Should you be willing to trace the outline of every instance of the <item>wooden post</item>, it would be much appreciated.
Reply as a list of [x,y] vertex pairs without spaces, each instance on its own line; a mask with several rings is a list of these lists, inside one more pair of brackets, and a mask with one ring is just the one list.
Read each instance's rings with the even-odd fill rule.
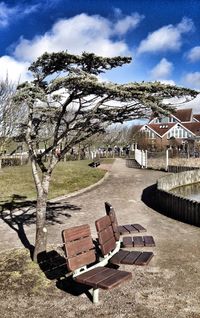
[[167,149],[166,152],[166,165],[165,170],[168,171],[169,159],[169,149]]
[[145,151],[145,167],[147,170],[147,162],[148,156],[147,158],[148,153],[146,149]]

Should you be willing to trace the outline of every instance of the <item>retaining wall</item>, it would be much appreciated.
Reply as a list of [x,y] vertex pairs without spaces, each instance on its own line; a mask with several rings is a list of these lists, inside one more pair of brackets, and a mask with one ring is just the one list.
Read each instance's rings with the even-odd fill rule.
[[189,184],[200,182],[200,170],[194,170],[190,171],[187,171],[179,173],[168,175],[159,179],[157,182],[156,200],[156,204],[160,212],[164,214],[169,217],[176,219],[180,221],[200,227],[200,202],[188,199],[176,194],[169,192],[173,188]]

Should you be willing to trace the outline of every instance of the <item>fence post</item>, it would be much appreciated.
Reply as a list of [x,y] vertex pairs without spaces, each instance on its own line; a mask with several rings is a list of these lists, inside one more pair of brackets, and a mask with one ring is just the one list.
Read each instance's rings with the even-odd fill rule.
[[147,170],[147,157],[148,153],[146,149],[145,151],[145,167]]
[[165,170],[168,171],[169,159],[169,149],[167,149],[166,152],[166,166]]
[[141,168],[143,168],[144,167],[143,162],[143,149],[141,152]]

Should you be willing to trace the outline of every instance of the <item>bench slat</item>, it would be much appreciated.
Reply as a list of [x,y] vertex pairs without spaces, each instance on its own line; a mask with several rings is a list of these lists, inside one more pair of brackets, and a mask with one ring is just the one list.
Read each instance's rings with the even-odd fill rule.
[[154,254],[151,252],[143,252],[137,259],[135,262],[135,265],[147,265],[150,261],[152,258]]
[[129,232],[130,233],[134,232],[138,232],[138,230],[130,224],[126,224],[128,225],[123,225],[123,227],[125,227]]
[[116,224],[117,226],[118,224],[115,212],[112,210],[109,214],[110,220],[111,218],[111,222]]
[[121,264],[124,264],[133,265],[138,258],[142,253],[143,252],[135,251],[131,251],[123,260],[122,258]]
[[91,235],[90,228],[88,224],[84,224],[86,225],[77,226],[72,228],[66,229],[62,231],[62,235],[64,243],[75,240],[80,238],[89,236]]
[[101,283],[102,282],[107,279],[113,276],[114,275],[116,275],[116,271],[117,271],[116,269],[104,268],[107,270],[103,271],[102,271],[93,276],[89,278],[84,280],[84,283],[94,287],[95,288],[100,287]]
[[151,247],[155,246],[155,242],[153,237],[151,236],[145,236],[143,237],[144,241],[144,245],[150,247]]
[[98,232],[99,243],[102,244],[103,244],[109,240],[113,238],[114,234],[113,233],[112,226],[107,226],[109,227],[100,232]]
[[127,234],[130,232],[123,226],[118,226],[118,230],[120,233],[121,234]]
[[89,284],[89,280],[90,281],[92,282],[92,278],[101,273],[105,273],[103,272],[107,271],[107,268],[103,267],[98,267],[96,268],[95,268],[86,272],[75,277],[76,282],[84,284],[86,284],[86,280],[87,282],[87,284],[93,287],[94,284]]
[[110,251],[114,250],[114,249],[116,246],[116,242],[114,237],[111,238],[111,239],[103,244],[101,244],[101,246],[102,254],[105,255],[109,253]]
[[133,247],[133,244],[132,237],[123,237],[123,242],[122,240],[123,247]]
[[146,229],[142,226],[139,224],[130,224],[137,230],[139,231],[137,232],[146,232]]
[[123,250],[118,250],[120,251],[116,253],[110,260],[111,263],[114,264],[120,264],[123,258],[124,258],[131,252]]
[[143,237],[139,236],[134,236],[133,239],[133,246],[136,247],[143,247],[144,245]]
[[86,237],[79,240],[72,241],[68,243],[67,242],[65,246],[66,252],[66,254],[68,258],[69,258],[83,252],[85,252],[95,247],[91,239],[91,237]]
[[95,262],[96,258],[96,256],[94,250],[90,250],[85,253],[83,253],[67,259],[67,266],[69,270],[73,271],[79,268],[92,263]]
[[102,272],[106,270],[106,268],[104,267],[98,267],[91,270],[88,270],[88,271],[75,277],[74,279],[79,283],[84,283],[85,280],[90,278],[94,276],[100,272]]
[[132,274],[129,272],[122,271],[116,270],[116,273],[107,279],[99,283],[98,286],[99,287],[103,289],[109,289],[113,288],[117,286],[123,282],[127,280],[132,278]]
[[98,232],[99,232],[111,225],[111,221],[109,216],[105,215],[107,216],[105,216],[101,218],[96,221],[95,222],[96,227]]
[[120,237],[120,232],[119,234],[118,226],[114,223],[112,223],[112,227],[116,241],[119,241]]

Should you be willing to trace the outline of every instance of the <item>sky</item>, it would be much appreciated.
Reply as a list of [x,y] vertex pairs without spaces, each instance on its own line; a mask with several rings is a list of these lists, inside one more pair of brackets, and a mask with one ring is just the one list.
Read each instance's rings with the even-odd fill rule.
[[[5,78],[7,74],[11,81],[22,81],[32,79],[27,67],[44,52],[54,52],[66,50],[70,53],[80,54],[84,51],[93,52],[98,55],[107,56],[132,56],[132,63],[101,75],[103,80],[120,83],[150,81],[158,80],[162,82],[195,89],[200,91],[200,0],[27,0],[8,0],[0,2],[0,78]],[[200,96],[188,104],[200,113]]]

